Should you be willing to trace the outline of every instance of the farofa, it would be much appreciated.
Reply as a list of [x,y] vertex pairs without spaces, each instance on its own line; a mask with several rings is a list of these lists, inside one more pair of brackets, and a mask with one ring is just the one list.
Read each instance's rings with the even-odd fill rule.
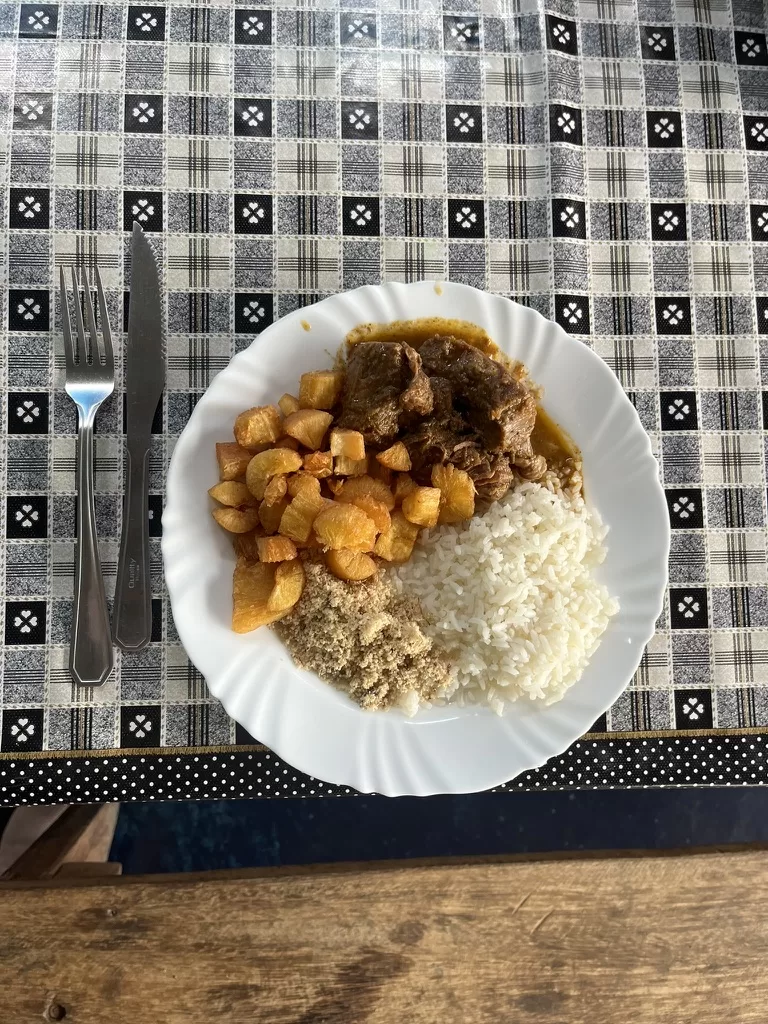
[[399,596],[388,577],[380,571],[373,579],[353,585],[338,580],[320,562],[305,563],[306,583],[304,593],[290,616],[273,626],[298,666],[313,672],[342,689],[363,708],[377,710],[398,705],[412,715],[420,704],[433,698],[446,686],[450,678],[449,663],[433,647],[433,641],[422,631],[423,617],[418,602]]

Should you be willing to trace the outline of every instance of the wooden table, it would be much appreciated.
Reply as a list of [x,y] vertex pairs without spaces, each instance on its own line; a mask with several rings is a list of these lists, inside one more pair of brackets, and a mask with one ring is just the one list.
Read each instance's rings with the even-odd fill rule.
[[768,854],[762,850],[692,855],[493,862],[219,872],[205,875],[128,877],[99,882],[6,883],[0,887],[0,1021],[5,1024],[37,1024],[45,1020],[66,1020],[67,1024],[176,1024],[223,1022],[230,1024],[438,1024],[766,1024],[768,1004]]

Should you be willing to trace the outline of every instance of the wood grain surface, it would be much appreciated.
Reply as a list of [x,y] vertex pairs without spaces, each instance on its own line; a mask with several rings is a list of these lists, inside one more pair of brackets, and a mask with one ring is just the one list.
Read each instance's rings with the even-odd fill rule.
[[306,870],[117,879],[101,884],[0,885],[0,1023],[29,1024],[55,1019],[71,1024],[254,1024],[651,1024],[766,1024],[768,1009],[768,852],[746,852],[667,857]]
[[39,807],[25,807],[17,808],[4,833],[0,845],[0,881],[51,878],[61,871],[70,876],[74,873],[87,874],[86,865],[91,864],[90,877],[96,876],[100,867],[103,874],[120,872],[120,865],[105,866],[114,834],[119,812],[119,803],[98,805],[71,805],[54,815],[52,823],[38,834],[38,819],[42,817],[44,826],[49,820],[51,808]]

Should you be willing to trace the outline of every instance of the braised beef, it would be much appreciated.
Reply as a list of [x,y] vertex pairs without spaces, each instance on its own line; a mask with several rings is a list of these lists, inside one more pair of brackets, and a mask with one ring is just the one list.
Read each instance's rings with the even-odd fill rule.
[[[466,439],[466,429],[457,431],[450,421],[440,421],[429,419],[420,424],[401,438],[408,450],[412,465],[412,471],[418,480],[423,469],[429,470],[433,464],[442,464],[452,460],[453,453]],[[477,445],[470,441],[473,446],[477,449]]]
[[433,408],[433,397],[429,379],[422,369],[420,355],[407,344],[379,342],[357,344],[351,351],[347,364],[346,382],[342,399],[342,411],[339,421],[341,427],[361,431],[367,443],[380,444],[394,439],[401,427],[431,413]]
[[411,375],[411,380],[407,387],[401,394],[399,402],[401,410],[407,414],[424,417],[433,412],[434,398],[429,378],[422,369],[422,361],[419,353],[407,344],[403,344],[403,350]]
[[339,421],[341,427],[360,431],[368,443],[380,444],[394,439],[399,429],[399,399],[406,385],[406,365],[401,344],[372,342],[357,345],[352,349],[347,362],[346,380],[342,400],[342,411]]
[[541,460],[534,457],[530,439],[537,411],[533,395],[498,362],[457,338],[436,336],[423,343],[419,351],[402,342],[362,342],[353,347],[349,355],[339,426],[362,432],[367,443],[382,446],[399,439],[407,446],[411,461],[414,480],[428,486],[433,465],[450,463],[471,475],[481,502],[493,502],[504,496],[515,479],[515,465],[521,474],[537,479]]
[[486,463],[469,470],[470,475],[475,483],[478,499],[490,503],[498,500],[505,495],[514,482],[515,474],[507,457],[503,454],[496,454]]
[[519,473],[524,479],[536,482],[541,480],[547,472],[547,463],[545,457],[540,454],[534,454],[531,450],[530,457],[516,457],[514,464]]
[[471,474],[477,471],[482,472],[490,467],[490,462],[488,456],[483,449],[480,440],[476,436],[471,440],[465,440],[455,446],[447,461],[451,462],[455,467]]
[[439,375],[447,379],[453,388],[454,405],[466,414],[467,420],[481,435],[488,450],[515,452],[528,442],[536,417],[536,402],[530,392],[501,365],[468,344],[456,338],[437,336],[424,343],[419,350],[426,373]]
[[434,399],[433,414],[435,418],[444,418],[449,416],[453,411],[453,395],[451,385],[444,377],[436,376],[429,377]]

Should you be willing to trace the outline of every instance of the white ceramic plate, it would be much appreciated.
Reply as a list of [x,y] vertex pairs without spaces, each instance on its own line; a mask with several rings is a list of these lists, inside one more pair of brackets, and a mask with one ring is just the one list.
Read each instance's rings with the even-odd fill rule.
[[[324,781],[389,795],[422,795],[479,791],[498,785],[564,751],[616,700],[633,676],[662,607],[669,547],[668,514],[649,440],[613,372],[589,348],[529,308],[467,286],[426,282],[364,287],[288,315],[267,329],[218,376],[196,407],[175,448],[169,471],[162,546],[175,624],[187,652],[232,717],[294,767]],[[399,711],[368,713],[314,675],[297,669],[275,634],[265,627],[245,636],[230,631],[233,553],[230,541],[213,520],[207,490],[217,479],[214,442],[231,438],[234,418],[244,408],[276,401],[284,392],[295,392],[300,373],[328,366],[348,330],[359,324],[426,316],[461,318],[481,325],[506,353],[528,365],[531,377],[545,389],[543,405],[574,439],[583,453],[586,494],[610,529],[600,578],[621,603],[584,675],[559,703],[546,707],[518,700],[501,719],[487,709],[432,708],[409,720]]]

